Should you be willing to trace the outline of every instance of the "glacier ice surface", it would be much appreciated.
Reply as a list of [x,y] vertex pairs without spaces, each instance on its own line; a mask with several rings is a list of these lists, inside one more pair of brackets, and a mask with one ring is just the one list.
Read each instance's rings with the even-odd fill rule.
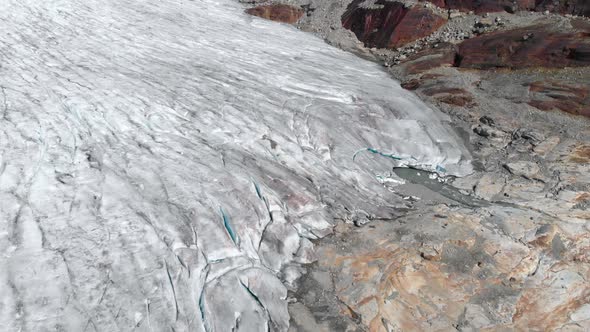
[[0,5],[0,331],[110,331],[135,329],[146,331],[247,331],[286,330],[290,321],[285,298],[302,265],[313,260],[312,240],[329,234],[335,219],[397,216],[402,199],[383,186],[380,176],[390,172],[392,167],[408,165],[460,176],[470,172],[469,154],[449,127],[445,116],[430,109],[375,65],[325,44],[322,40],[288,26],[246,16],[238,3],[227,0],[1,0]]

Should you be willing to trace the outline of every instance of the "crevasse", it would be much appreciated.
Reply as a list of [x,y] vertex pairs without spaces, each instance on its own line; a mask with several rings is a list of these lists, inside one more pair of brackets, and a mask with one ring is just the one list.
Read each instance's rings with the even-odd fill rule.
[[446,124],[447,118],[426,106],[375,65],[327,45],[319,39],[288,26],[245,16],[240,5],[228,0],[99,0],[2,0],[0,8],[0,331],[84,330],[205,331],[283,331],[288,328],[287,291],[301,272],[300,264],[314,260],[311,240],[329,234],[335,219],[395,217],[403,201],[379,182],[378,175],[405,164],[460,176],[470,172],[469,155]]

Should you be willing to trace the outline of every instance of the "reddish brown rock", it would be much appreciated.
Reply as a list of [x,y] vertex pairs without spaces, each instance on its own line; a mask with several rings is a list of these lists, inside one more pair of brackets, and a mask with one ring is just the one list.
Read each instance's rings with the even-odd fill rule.
[[432,88],[426,89],[422,92],[429,96],[433,96],[439,101],[448,104],[463,107],[469,106],[473,106],[474,104],[473,96],[467,91],[459,88],[441,87]]
[[415,74],[423,72],[443,66],[451,66],[454,64],[456,55],[456,46],[452,44],[448,43],[439,45],[439,47],[425,50],[420,52],[412,57],[402,64],[405,74]]
[[[336,230],[334,242],[322,242],[318,250],[318,269],[327,275],[344,277],[332,279],[334,284],[325,288],[327,293],[333,290],[337,299],[336,305],[342,305],[345,313],[357,323],[357,328],[342,328],[338,330],[387,331],[520,331],[526,330],[543,331],[567,330],[572,325],[571,321],[579,321],[581,328],[574,331],[587,331],[587,304],[590,297],[588,254],[586,240],[571,240],[577,247],[558,257],[552,254],[554,244],[565,237],[557,223],[546,221],[544,217],[532,218],[526,213],[511,214],[500,219],[518,227],[520,236],[508,230],[504,233],[483,227],[487,217],[440,206],[433,211],[406,219],[410,226],[396,226],[391,223],[375,222],[372,228],[355,228],[351,225]],[[528,244],[521,240],[523,234],[531,234],[540,243]],[[325,294],[323,289],[315,294],[306,293],[306,297],[312,297],[318,293]],[[324,317],[326,310],[322,308],[317,311]],[[585,229],[578,232],[587,239]]]
[[551,246],[552,242],[556,235],[558,230],[558,227],[552,224],[541,225],[533,237],[528,243],[531,245],[542,248],[547,248]]
[[529,91],[532,98],[528,104],[542,110],[559,110],[573,114],[586,116],[590,117],[590,87],[579,85],[570,85],[553,81],[547,82],[534,82],[529,85]]
[[444,75],[432,73],[428,73],[420,76],[420,80],[430,80],[442,77],[444,77]]
[[[575,148],[571,154],[569,159],[573,162],[578,163],[590,163],[590,145],[580,145]],[[576,197],[576,201],[578,201],[581,199],[578,197]],[[586,196],[585,199],[590,199],[590,197]]]
[[565,33],[551,31],[550,26],[534,26],[525,28],[491,33],[464,41],[459,46],[455,65],[460,67],[484,69],[498,67],[518,69],[520,68],[539,67],[557,68],[586,66],[590,65],[590,34],[585,32]]
[[429,2],[441,8],[447,8],[445,0],[421,0],[422,2],[427,1],[425,2]]
[[422,86],[425,82],[436,79],[437,78],[441,77],[444,75],[436,74],[429,74],[431,73],[427,74],[421,75],[419,79],[415,78],[409,80],[402,83],[401,84],[402,88],[409,90],[415,90]]
[[301,9],[293,6],[281,4],[274,4],[268,5],[259,6],[252,8],[246,10],[246,13],[263,18],[270,20],[286,23],[294,24],[301,18],[304,13],[305,12]]
[[473,100],[473,97],[469,95],[454,95],[450,94],[452,95],[446,95],[438,97],[436,99],[441,102],[446,104],[463,107],[470,107],[475,106],[475,104]]
[[536,0],[536,11],[543,11],[547,10],[553,12],[563,14],[570,14],[582,16],[590,16],[590,1],[586,0]]
[[415,90],[420,87],[420,83],[421,83],[419,79],[411,79],[407,81],[401,83],[401,87],[407,90]]
[[438,87],[434,88],[431,88],[424,90],[424,94],[431,96],[442,94],[461,94],[466,93],[468,92],[463,89],[458,88],[442,87]]
[[497,0],[421,0],[430,2],[439,7],[449,9],[453,9],[463,11],[473,11],[478,14],[492,12],[499,12],[503,11],[512,12],[520,10],[525,10],[548,11],[563,14],[570,14],[584,16],[590,16],[590,1],[586,0]]
[[590,33],[590,21],[581,18],[577,18],[570,21],[571,24],[574,29],[579,31],[582,32],[586,32]]
[[519,0],[515,1],[509,0],[422,0],[430,2],[439,7],[449,9],[453,9],[467,12],[469,11],[473,11],[478,14],[492,12],[501,12],[503,11],[512,12],[516,10],[530,10],[535,8],[535,0]]
[[403,3],[379,0],[375,3],[380,7],[372,8],[362,7],[364,0],[356,0],[351,3],[342,17],[342,23],[344,27],[354,32],[358,39],[364,43],[367,47],[390,48],[396,48],[429,35],[446,23],[447,20],[435,14],[430,10],[421,6],[417,6],[406,8]]

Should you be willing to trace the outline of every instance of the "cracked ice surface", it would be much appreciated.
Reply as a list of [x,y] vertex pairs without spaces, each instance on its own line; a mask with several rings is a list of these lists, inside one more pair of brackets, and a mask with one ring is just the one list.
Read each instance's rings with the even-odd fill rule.
[[[0,9],[0,331],[88,330],[109,331],[122,330],[229,331],[236,327],[243,331],[286,330],[289,319],[286,304],[286,287],[299,273],[298,265],[313,260],[311,240],[329,234],[333,219],[361,216],[393,217],[401,200],[376,180],[376,175],[386,173],[396,164],[411,164],[432,170],[439,165],[457,176],[469,172],[468,154],[444,123],[445,119],[400,87],[375,65],[326,45],[322,41],[290,27],[245,16],[238,4],[229,1],[109,0],[1,0]],[[386,155],[402,156],[399,162]],[[366,152],[369,147],[382,154]]]

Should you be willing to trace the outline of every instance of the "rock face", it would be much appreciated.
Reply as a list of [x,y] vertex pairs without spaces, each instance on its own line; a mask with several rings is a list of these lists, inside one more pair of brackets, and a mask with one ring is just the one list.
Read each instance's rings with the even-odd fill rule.
[[447,20],[435,14],[431,10],[418,6],[407,8],[402,3],[379,0],[374,3],[377,6],[371,7],[364,5],[365,0],[355,0],[349,6],[347,10],[342,17],[342,23],[344,27],[354,32],[358,39],[364,43],[367,47],[390,48],[396,48],[429,35],[443,25]]
[[564,14],[570,14],[590,17],[590,1],[586,0],[536,0],[536,10],[540,11],[549,10],[549,11]]
[[[419,215],[414,215],[395,222],[378,222],[373,224],[374,228],[361,230],[343,227],[337,231],[337,239],[320,247],[318,271],[307,283],[320,283],[320,273],[335,275],[333,283],[324,288],[327,294],[333,293],[343,313],[369,331],[439,331],[556,330],[565,326],[577,326],[572,331],[588,330],[590,287],[586,280],[590,275],[587,252],[588,241],[584,239],[584,229],[577,230],[575,234],[556,225],[556,221],[541,214],[531,213],[522,208],[504,209],[495,207],[483,208],[477,213],[462,209],[450,208],[441,205]],[[304,302],[321,301],[308,295]]]
[[534,0],[520,0],[516,1],[508,0],[422,0],[430,2],[441,8],[454,9],[464,11],[473,11],[478,14],[482,13],[507,11],[511,12],[517,9],[533,9],[535,5]]
[[251,15],[256,16],[270,20],[286,23],[293,24],[297,22],[301,18],[304,13],[303,9],[292,6],[283,4],[272,4],[270,5],[265,5],[259,6],[252,8],[247,9],[246,12]]
[[542,110],[551,110],[556,109],[573,114],[586,116],[590,117],[590,87],[581,85],[570,85],[554,81],[542,82],[538,81],[530,84],[529,88],[529,92],[532,98],[528,103],[530,105]]
[[449,43],[444,43],[435,48],[429,49],[422,51],[411,57],[401,65],[406,74],[415,74],[419,73],[443,66],[452,66],[455,62],[457,54],[457,46]]
[[548,11],[563,14],[570,14],[584,16],[590,16],[590,3],[586,0],[518,0],[515,1],[511,0],[421,0],[430,2],[439,7],[449,9],[453,9],[463,11],[473,11],[477,14],[503,11],[512,12],[519,10],[525,10]]
[[508,163],[503,166],[511,173],[516,176],[521,176],[527,179],[534,179],[539,174],[540,170],[539,166],[535,163],[524,161],[517,161],[515,162]]
[[590,40],[588,33],[582,32],[573,32],[565,33],[552,31],[549,26],[536,26],[506,31],[501,31],[480,36],[464,41],[459,45],[455,65],[460,67],[484,69],[496,67],[503,67],[516,69],[520,68],[539,67],[561,68],[568,67],[586,66],[590,65]]
[[420,73],[435,68],[443,66],[450,66],[479,69],[500,68],[518,69],[539,67],[544,68],[557,68],[590,66],[590,33],[584,30],[565,32],[555,32],[548,26],[532,26],[524,28],[489,33],[466,40],[457,45],[441,43],[437,48],[426,49],[411,57],[401,65],[405,73],[410,74]]
[[444,87],[435,87],[431,88],[423,89],[423,93],[429,96],[434,96],[437,100],[446,104],[464,107],[465,106],[469,106],[473,104],[473,98],[468,91],[460,88]]

